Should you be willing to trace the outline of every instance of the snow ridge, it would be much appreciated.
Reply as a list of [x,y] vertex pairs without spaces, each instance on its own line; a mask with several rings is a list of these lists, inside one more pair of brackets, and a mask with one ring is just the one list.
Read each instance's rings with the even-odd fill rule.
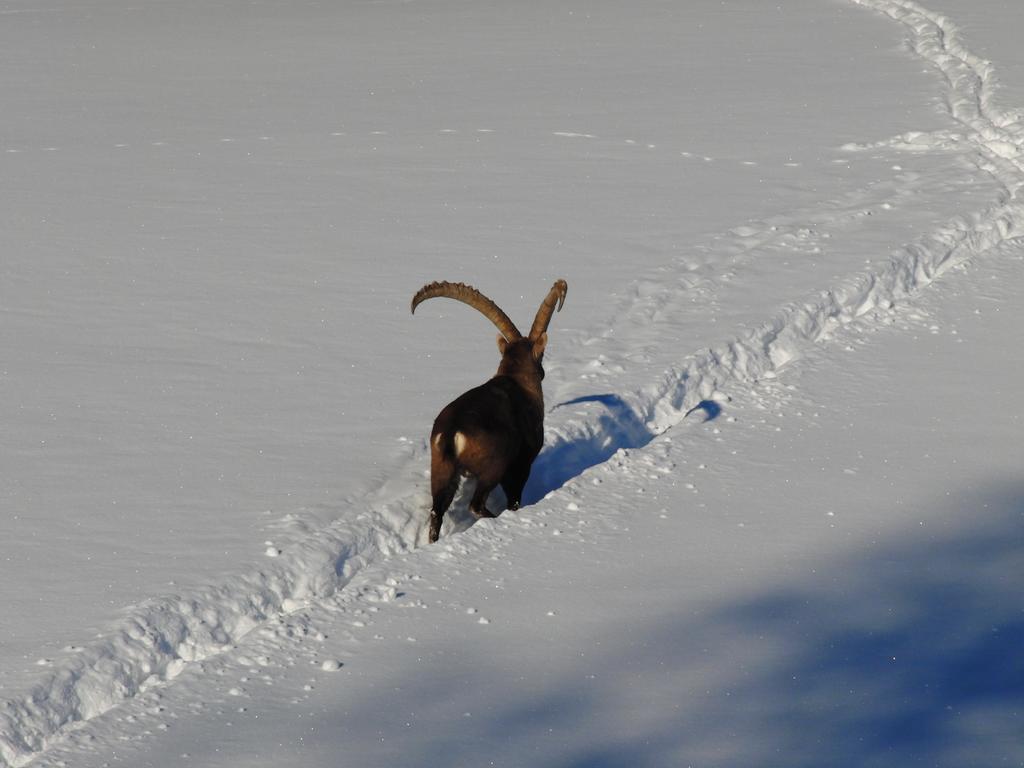
[[991,174],[1006,186],[1008,197],[1013,199],[1024,182],[1024,153],[1021,148],[1024,137],[1024,109],[1002,110],[996,102],[998,80],[992,63],[979,57],[966,48],[956,26],[944,16],[931,11],[910,0],[852,0],[857,4],[874,9],[909,27],[913,33],[909,44],[915,53],[933,65],[944,76],[947,86],[946,103],[949,114],[969,132],[965,135],[937,132],[933,134],[908,134],[886,142],[892,146],[950,147],[966,142],[985,157]]
[[[1024,111],[1003,111],[995,105],[996,80],[992,65],[968,51],[951,21],[909,0],[853,0],[907,26],[913,51],[938,69],[946,80],[948,110],[965,132],[903,135],[885,143],[890,147],[968,148],[1002,188],[998,201],[987,210],[958,217],[906,247],[882,267],[851,276],[815,296],[784,306],[774,317],[723,344],[704,350],[654,377],[647,386],[620,396],[602,396],[605,413],[599,417],[571,416],[556,408],[550,415],[545,451],[538,460],[528,493],[533,499],[546,494],[593,464],[604,461],[618,449],[639,446],[682,421],[701,401],[719,399],[724,388],[750,383],[770,375],[823,339],[836,327],[895,304],[956,265],[1010,241],[1024,241],[1024,209],[1017,198],[1024,181]],[[48,742],[78,722],[94,718],[149,687],[174,678],[186,665],[231,650],[245,635],[268,620],[339,591],[364,566],[416,547],[422,540],[428,502],[422,478],[426,452],[421,445],[406,458],[397,477],[374,494],[353,504],[364,512],[330,524],[291,545],[269,563],[188,595],[163,597],[141,604],[112,631],[77,653],[25,695],[0,706],[0,765],[22,766],[45,750]],[[635,303],[656,302],[656,298],[638,296]],[[457,529],[471,524],[455,515]]]
[[545,450],[533,471],[545,488],[557,487],[560,470],[544,456],[565,456],[583,450],[593,456],[577,458],[581,467],[602,461],[619,448],[638,447],[679,423],[703,401],[721,399],[724,387],[753,383],[800,357],[809,346],[828,338],[832,330],[879,309],[889,309],[951,268],[1001,245],[1024,239],[1024,208],[1017,196],[1024,184],[1024,110],[1003,111],[994,103],[997,83],[993,65],[967,50],[953,22],[909,0],[852,0],[889,16],[910,28],[910,49],[939,70],[947,84],[946,102],[950,113],[966,132],[915,132],[872,144],[848,145],[844,149],[856,151],[884,146],[911,151],[948,149],[967,150],[1001,188],[997,203],[983,211],[958,216],[940,228],[903,247],[885,266],[850,276],[816,296],[786,305],[775,317],[725,343],[702,351],[684,364],[667,369],[649,386],[624,396],[600,422],[574,420],[549,429]]
[[4,766],[21,766],[45,750],[48,740],[73,724],[96,717],[151,686],[175,678],[188,663],[200,661],[233,648],[240,639],[270,618],[296,610],[314,597],[326,597],[343,587],[366,563],[408,549],[416,534],[396,524],[403,512],[384,504],[379,510],[359,517],[355,522],[338,521],[289,547],[271,566],[259,568],[185,596],[171,596],[147,601],[132,612],[113,632],[85,648],[23,698],[5,703],[0,711],[0,759]]

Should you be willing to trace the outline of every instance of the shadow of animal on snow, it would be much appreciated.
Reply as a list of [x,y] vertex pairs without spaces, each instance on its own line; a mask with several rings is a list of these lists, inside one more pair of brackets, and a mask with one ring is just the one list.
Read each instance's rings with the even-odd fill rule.
[[[816,577],[784,581],[701,610],[655,611],[642,623],[607,623],[587,642],[566,652],[583,666],[564,666],[525,689],[495,683],[494,656],[511,652],[494,636],[485,649],[463,644],[457,677],[416,667],[417,675],[401,673],[403,705],[410,711],[429,711],[437,702],[456,701],[459,707],[477,706],[487,717],[462,718],[450,728],[421,727],[417,748],[402,765],[431,765],[440,755],[451,765],[476,764],[489,744],[502,744],[503,755],[531,755],[531,764],[544,768],[601,768],[631,764],[658,766],[697,764],[747,767],[848,768],[918,764],[952,768],[967,765],[1021,764],[1024,748],[1020,735],[1024,716],[1024,620],[1019,586],[1024,582],[1024,487],[971,496],[969,516],[942,534],[908,531],[889,544],[870,544],[842,558],[819,562]],[[346,722],[353,732],[388,724]],[[368,706],[364,711],[378,714],[384,707]]]

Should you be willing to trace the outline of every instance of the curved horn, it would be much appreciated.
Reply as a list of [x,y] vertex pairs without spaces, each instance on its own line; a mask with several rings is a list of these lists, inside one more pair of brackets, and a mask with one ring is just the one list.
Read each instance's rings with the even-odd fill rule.
[[567,292],[567,282],[563,279],[559,279],[554,284],[538,310],[529,335],[530,340],[534,340],[546,331],[557,303],[557,310],[561,311]]
[[513,341],[523,337],[509,317],[490,299],[471,286],[461,283],[454,283],[443,281],[427,284],[415,294],[411,303],[411,309],[414,314],[416,309],[421,302],[433,297],[446,297],[460,301],[478,310],[495,325],[507,341]]

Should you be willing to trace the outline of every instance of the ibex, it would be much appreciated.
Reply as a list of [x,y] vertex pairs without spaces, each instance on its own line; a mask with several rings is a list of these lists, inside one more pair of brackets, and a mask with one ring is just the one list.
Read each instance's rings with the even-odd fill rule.
[[461,283],[435,282],[422,287],[411,300],[412,313],[424,299],[446,297],[468,304],[493,322],[500,332],[497,338],[501,359],[496,375],[485,383],[468,391],[446,406],[435,419],[430,438],[432,504],[428,540],[432,543],[438,539],[444,514],[451,505],[462,475],[475,476],[477,483],[469,508],[478,517],[494,517],[485,505],[488,495],[500,482],[511,510],[518,509],[531,467],[542,446],[544,409],[542,382],[544,375],[542,361],[547,341],[547,327],[556,308],[560,311],[567,293],[567,282],[558,279],[554,284],[538,310],[528,337],[524,338],[512,321],[494,302],[472,287]]

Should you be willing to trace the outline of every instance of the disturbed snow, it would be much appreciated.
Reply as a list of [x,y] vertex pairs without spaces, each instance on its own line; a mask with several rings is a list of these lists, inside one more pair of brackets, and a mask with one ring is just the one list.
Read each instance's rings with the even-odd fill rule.
[[[685,19],[665,7],[623,39],[621,10],[605,7],[586,20],[554,18],[540,39],[518,37],[538,16],[508,19],[496,55],[458,39],[492,69],[474,72],[416,44],[422,12],[362,8],[356,21],[378,31],[393,23],[394,60],[359,78],[378,79],[391,101],[351,90],[352,112],[284,110],[292,96],[283,80],[264,103],[237,62],[236,89],[206,79],[233,44],[266,42],[288,77],[310,76],[332,45],[308,19],[263,12],[217,53],[209,46],[234,20],[230,3],[207,35],[165,66],[191,62],[169,104],[200,92],[195,116],[122,114],[127,147],[98,119],[80,136],[44,133],[46,106],[29,108],[6,153],[12,176],[31,193],[8,237],[17,248],[8,270],[29,296],[5,295],[13,360],[4,375],[12,444],[7,598],[21,617],[37,599],[70,593],[69,609],[10,629],[16,647],[43,647],[34,671],[16,653],[5,658],[0,754],[12,766],[37,758],[102,764],[130,743],[135,763],[172,763],[198,748],[206,765],[330,760],[341,749],[354,764],[432,764],[440,753],[471,764],[508,740],[507,764],[592,764],[697,762],[819,764],[831,744],[849,765],[928,755],[936,762],[985,759],[984,737],[1012,758],[1012,677],[1014,537],[1019,522],[1014,392],[980,373],[995,360],[1013,371],[1013,325],[985,310],[1012,306],[1021,253],[1024,123],[999,97],[993,65],[974,54],[952,20],[909,1],[873,0],[863,9],[793,3],[747,16],[699,6],[708,27],[762,68],[752,93],[804,68],[817,103],[805,132],[781,110],[755,113],[772,139],[751,155],[731,155],[754,120],[727,88],[750,74],[734,51],[674,106],[642,102],[687,79],[654,66]],[[471,313],[395,320],[418,284],[464,265],[482,289],[521,295],[518,318],[555,275],[570,279],[570,300],[552,325],[546,446],[527,489],[532,508],[471,529],[465,509],[455,510],[441,546],[421,549],[426,506],[423,432],[438,401],[492,366],[487,353],[435,342],[482,330]],[[857,73],[875,87],[898,69],[907,80],[881,91],[891,104],[829,92],[827,71],[847,78],[857,67],[831,63],[823,40],[853,56],[870,36],[891,42],[905,35],[915,59],[893,48]],[[429,95],[488,86],[452,127],[435,99],[414,119],[404,112],[411,70]],[[913,408],[925,400],[954,405],[978,379],[989,386],[943,424]],[[905,107],[902,125],[882,125],[913,82],[948,108]],[[602,81],[621,61],[648,34],[656,42],[635,77]],[[113,607],[82,622],[73,604],[108,580]],[[862,122],[842,133],[823,115],[823,100],[847,101]],[[68,8],[37,24],[49,31],[104,27]],[[793,22],[823,35],[787,57],[777,53]],[[906,546],[910,519],[929,511],[928,553]],[[730,133],[707,113],[687,132],[686,112],[731,104]],[[973,698],[939,675],[961,664],[981,692]],[[227,136],[257,103],[267,131]],[[707,229],[677,213],[700,198],[706,188]],[[151,7],[128,16],[143,31],[172,11]],[[579,72],[542,44],[569,37]],[[534,60],[533,92],[502,73]],[[973,430],[990,453],[964,460],[960,441]],[[1002,405],[1002,428],[977,429],[989,402]],[[493,254],[450,253],[452,231]],[[951,486],[920,495],[941,461]],[[956,514],[989,506],[968,535]],[[322,224],[342,202],[344,237]],[[555,105],[570,83],[580,88],[569,112]],[[236,154],[228,161],[192,162],[216,149]],[[920,291],[942,276],[944,303]],[[94,53],[90,71],[108,73],[114,63]],[[892,659],[893,682],[881,684],[880,659]],[[86,82],[81,110],[101,104]],[[350,49],[339,63],[367,67]],[[375,254],[418,253],[421,263]],[[536,112],[507,111],[513,97]],[[991,489],[968,487],[988,471]],[[333,248],[354,258],[312,257]],[[883,398],[893,380],[908,389]]]

